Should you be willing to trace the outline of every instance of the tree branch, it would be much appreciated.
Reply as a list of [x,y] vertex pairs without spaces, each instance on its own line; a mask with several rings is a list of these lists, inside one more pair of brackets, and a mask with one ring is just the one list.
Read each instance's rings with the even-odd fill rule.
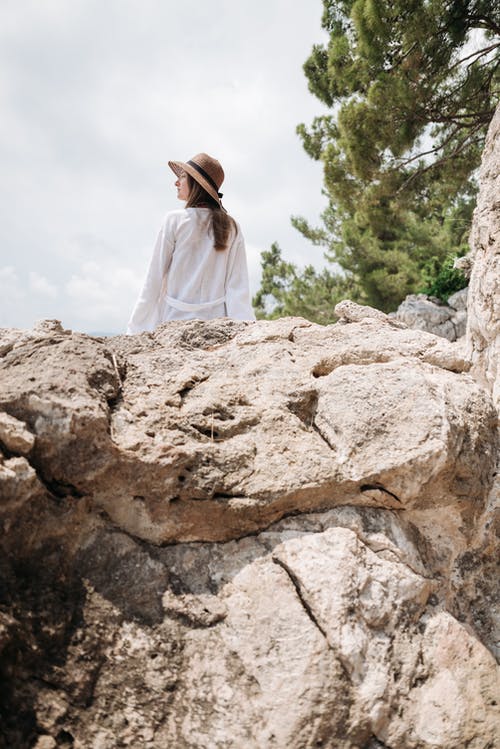
[[[429,120],[429,123],[444,124],[455,124],[459,129],[475,128],[479,121],[483,124],[489,121],[492,117],[495,110],[494,108],[478,112],[466,113],[461,114],[457,113],[446,116],[436,116],[435,112]],[[475,118],[470,123],[462,122],[469,118]]]
[[425,152],[422,152],[403,161],[395,162],[391,168],[398,169],[404,167],[418,159],[420,159],[427,155],[436,153],[446,146],[450,142],[460,129],[461,128],[457,126],[454,131],[450,133],[443,143]]
[[483,16],[479,15],[475,16],[471,15],[467,17],[467,21],[470,22],[470,28],[482,28],[493,31],[498,34],[500,34],[500,26],[493,21],[491,17]]
[[389,73],[393,71],[412,53],[417,46],[416,40],[410,47],[407,52],[406,52],[395,61],[394,64],[389,67],[386,72]]
[[[469,134],[451,154],[445,156],[422,169],[418,169],[405,180],[400,186],[396,192],[396,194],[400,194],[413,180],[434,168],[443,164],[460,154],[465,148],[470,146],[475,143],[479,143],[484,140],[484,136],[475,139],[471,139],[474,132]],[[441,150],[446,144],[446,142],[436,149],[437,150]],[[475,132],[481,129],[482,125],[478,125],[475,130]]]
[[463,58],[458,61],[449,67],[449,71],[453,71],[452,70],[471,58],[473,57],[477,58],[466,67],[469,67],[481,57],[487,54],[492,50],[500,47],[500,42],[498,42],[480,50],[478,50]]

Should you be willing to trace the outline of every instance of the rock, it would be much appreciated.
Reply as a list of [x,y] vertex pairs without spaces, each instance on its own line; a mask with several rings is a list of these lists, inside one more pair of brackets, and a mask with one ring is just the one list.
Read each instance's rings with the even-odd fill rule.
[[28,425],[36,437],[33,460],[43,467],[43,481],[59,496],[88,497],[125,531],[153,543],[199,540],[225,540],[260,530],[287,513],[350,504],[408,509],[452,502],[459,493],[471,513],[483,506],[495,460],[490,446],[494,429],[494,414],[486,394],[464,373],[465,363],[453,348],[435,338],[392,326],[385,317],[324,327],[303,321],[249,324],[218,321],[214,324],[164,325],[153,335],[101,342],[79,334],[36,337],[6,354],[0,364],[2,383],[0,405]]
[[466,313],[467,307],[468,291],[468,287],[460,290],[449,296],[447,302],[448,306],[458,311],[465,311]]
[[227,616],[227,611],[225,606],[216,595],[206,595],[176,594],[171,591],[167,590],[164,595],[162,601],[164,610],[167,615],[179,618],[186,621],[193,626],[197,626],[206,627],[211,626],[223,620]]
[[489,128],[483,154],[482,163],[479,175],[480,186],[470,239],[471,250],[470,255],[472,267],[469,285],[467,339],[468,351],[473,363],[474,375],[491,390],[496,406],[500,408],[500,374],[499,370],[500,350],[500,110],[498,107]]
[[7,353],[14,347],[20,336],[20,331],[16,329],[10,329],[0,328],[0,356],[3,356]]
[[54,749],[58,746],[55,740],[52,736],[45,735],[40,737],[35,744],[34,749]]
[[[100,595],[112,602],[119,602],[127,619],[138,618],[142,621],[151,624],[161,621],[163,617],[162,596],[168,584],[168,574],[165,568],[142,550],[140,546],[127,536],[120,533],[98,528],[79,548],[75,560],[80,575],[98,591]],[[152,594],[153,588],[157,591],[156,595]]]
[[[495,413],[487,393],[471,379],[460,348],[430,334],[393,325],[389,319],[348,306],[343,324],[323,327],[297,318],[252,324],[223,321],[166,324],[150,335],[102,340],[49,328],[20,334],[1,360],[0,402],[14,433],[32,434],[35,441],[24,456],[6,458],[0,466],[4,551],[16,566],[6,566],[6,610],[17,614],[5,620],[3,662],[8,665],[14,636],[29,644],[15,672],[5,666],[10,697],[4,709],[16,716],[23,702],[44,741],[70,736],[75,747],[149,746],[293,747],[318,746],[345,749],[376,746],[435,749],[490,741],[497,716],[492,701],[496,664],[483,642],[493,648],[494,622],[486,617],[475,625],[477,587],[461,583],[475,523],[487,503],[495,461]],[[444,677],[434,666],[441,653],[432,644],[453,637],[471,656],[478,682],[467,680],[467,665],[450,665],[450,683],[474,697],[463,702],[436,698]],[[32,740],[18,725],[6,724],[10,743]],[[489,566],[483,549],[473,580]],[[468,630],[452,616],[466,612]],[[427,723],[419,717],[424,706],[433,716]]]
[[[400,513],[390,510],[344,507],[285,519],[256,535],[222,544],[178,544],[163,548],[140,545],[144,558],[139,568],[128,562],[119,570],[123,583],[111,593],[88,586],[84,595],[66,594],[66,608],[76,624],[67,631],[64,663],[55,667],[48,663],[52,689],[37,688],[34,712],[38,725],[51,735],[70,734],[81,747],[150,746],[292,747],[313,746],[349,749],[372,745],[433,749],[459,747],[464,736],[474,747],[494,740],[497,715],[494,703],[497,669],[493,657],[475,637],[445,611],[438,578],[434,579],[411,526]],[[158,579],[146,574],[141,581],[144,616],[130,610],[137,572],[150,566],[165,570],[164,617],[152,623],[145,612],[157,595]],[[117,560],[131,554],[131,539],[115,532],[114,545]],[[49,676],[38,664],[42,684]],[[75,604],[82,614],[70,614]],[[423,720],[424,707],[430,719]]]
[[[471,265],[467,311],[468,318],[466,340],[468,356],[472,361],[471,373],[491,394],[498,414],[500,407],[500,373],[498,364],[500,355],[500,109],[498,106],[487,133],[479,176],[480,185],[470,238],[471,249],[468,258]],[[494,482],[489,494],[485,510],[478,519],[470,543],[457,558],[453,576],[453,611],[465,621],[474,621],[475,628],[484,626],[491,632],[492,650],[500,659],[500,615],[498,604],[500,597],[500,577],[498,573],[498,539],[500,535],[500,467],[497,462]],[[500,430],[497,434],[495,450],[499,456]],[[467,608],[463,605],[464,599],[474,603]]]
[[15,516],[22,505],[33,503],[45,495],[46,491],[35,470],[25,458],[18,457],[5,460],[0,459],[0,517]]
[[456,341],[465,334],[467,314],[465,310],[466,288],[451,296],[446,305],[437,299],[423,294],[411,294],[406,297],[391,318],[404,324],[413,329],[424,330],[452,341]]
[[16,631],[19,626],[19,622],[12,616],[7,613],[0,611],[0,656],[5,649],[15,640]]
[[28,455],[33,447],[35,440],[34,435],[27,429],[25,424],[4,412],[0,412],[0,441],[9,452],[18,453],[22,455]]
[[365,319],[373,319],[385,322],[396,327],[405,327],[381,311],[368,306],[363,306],[349,300],[343,300],[335,306],[335,313],[338,317],[340,322],[359,322]]
[[[87,749],[190,747],[268,749],[483,749],[494,746],[498,730],[498,565],[498,442],[493,330],[486,329],[494,304],[481,293],[495,287],[494,266],[482,244],[475,257],[485,275],[476,307],[472,279],[468,304],[474,310],[468,340],[472,370],[462,345],[410,328],[384,314],[344,301],[340,324],[322,327],[298,318],[252,323],[223,320],[166,323],[151,334],[100,339],[66,331],[54,320],[31,331],[0,331],[0,519],[3,531],[0,535],[0,746]],[[485,188],[476,214],[481,234],[492,192]],[[490,146],[483,167],[486,182],[492,177]]]
[[453,268],[461,271],[467,279],[470,278],[472,268],[472,264],[470,254],[469,252],[468,254],[464,256],[456,257],[453,262]]
[[[494,725],[489,723],[489,717],[496,713],[500,717],[497,707],[499,681],[497,668],[493,669],[492,658],[480,645],[458,622],[445,612],[440,612],[427,621],[421,644],[421,668],[417,678],[418,684],[411,690],[404,720],[397,718],[387,731],[381,733],[382,738],[390,745],[403,746],[468,746],[480,748],[489,745],[493,746],[496,740]],[[482,724],[487,727],[485,733],[477,727]]]
[[33,329],[33,333],[36,334],[54,333],[62,335],[70,335],[72,331],[63,328],[61,321],[53,319],[38,320]]

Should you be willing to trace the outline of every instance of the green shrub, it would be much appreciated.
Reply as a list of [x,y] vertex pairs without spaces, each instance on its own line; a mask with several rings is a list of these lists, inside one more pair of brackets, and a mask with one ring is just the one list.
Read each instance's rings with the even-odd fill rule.
[[433,258],[425,267],[425,286],[418,291],[424,293],[430,296],[434,296],[445,302],[454,293],[464,288],[468,285],[468,281],[462,271],[454,268],[453,266],[455,259],[462,255],[456,254],[449,254],[443,262],[439,262],[437,258]]

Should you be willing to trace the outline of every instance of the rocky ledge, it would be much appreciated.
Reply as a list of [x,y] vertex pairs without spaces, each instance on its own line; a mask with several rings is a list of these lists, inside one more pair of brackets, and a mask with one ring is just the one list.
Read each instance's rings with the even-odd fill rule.
[[489,393],[471,377],[462,351],[442,338],[405,328],[378,312],[346,302],[339,305],[340,323],[323,328],[298,318],[248,324],[224,320],[165,324],[153,334],[104,340],[70,332],[48,322],[29,332],[4,331],[1,340],[0,440],[5,454],[0,468],[5,592],[2,613],[6,699],[6,746],[41,746],[108,747],[424,747],[481,746],[494,728],[495,680],[492,558],[489,534],[479,536],[495,471],[496,413]]
[[467,312],[467,297],[468,289],[465,288],[451,295],[446,303],[437,298],[422,293],[408,295],[399,306],[396,312],[390,313],[390,317],[403,322],[410,328],[423,330],[445,338],[452,342],[458,340],[466,334]]
[[496,533],[498,433],[497,318],[492,305],[499,243],[499,211],[484,208],[499,180],[498,155],[499,110],[490,131],[474,233],[467,337],[463,344],[411,329],[380,312],[345,301],[336,308],[341,322],[325,328],[297,318],[247,324],[228,320],[164,324],[153,334],[101,339],[65,330],[49,320],[30,331],[0,330],[0,519],[2,523],[0,626],[1,748],[143,749],[313,749],[493,749],[498,731],[498,537]]

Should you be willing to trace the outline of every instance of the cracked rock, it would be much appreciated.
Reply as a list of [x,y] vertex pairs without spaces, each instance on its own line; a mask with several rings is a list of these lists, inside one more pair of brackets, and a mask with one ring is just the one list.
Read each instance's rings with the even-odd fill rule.
[[475,251],[468,302],[470,363],[461,345],[397,324],[384,314],[344,302],[342,323],[323,327],[298,318],[250,323],[222,320],[166,323],[152,334],[101,339],[67,331],[54,320],[28,331],[0,331],[0,522],[0,747],[178,749],[492,749],[498,737],[498,542],[498,393],[493,292],[498,233],[498,111],[488,137],[474,232]]

